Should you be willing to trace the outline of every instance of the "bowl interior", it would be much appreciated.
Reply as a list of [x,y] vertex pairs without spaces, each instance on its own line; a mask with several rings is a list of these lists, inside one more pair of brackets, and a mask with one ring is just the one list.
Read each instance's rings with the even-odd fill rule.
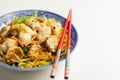
[[[34,12],[36,10],[19,10],[21,11],[16,11],[8,13],[2,16],[0,16],[0,28],[4,25],[6,25],[10,22],[16,17],[20,17],[31,16]],[[63,17],[55,13],[47,11],[42,10],[38,10],[38,16],[42,17],[53,18],[55,18],[58,22],[59,20],[61,24],[64,25],[64,23],[66,19]],[[0,62],[0,66],[12,69],[22,71],[30,71],[41,70],[50,66],[51,66],[51,64],[43,67],[39,67],[29,68],[20,68],[13,66],[12,66],[8,64],[6,64],[2,62]],[[75,28],[72,24],[72,28],[71,33],[72,31],[71,36],[71,53],[75,47],[77,43],[77,40],[78,36]],[[62,60],[66,57],[63,57],[59,60]]]

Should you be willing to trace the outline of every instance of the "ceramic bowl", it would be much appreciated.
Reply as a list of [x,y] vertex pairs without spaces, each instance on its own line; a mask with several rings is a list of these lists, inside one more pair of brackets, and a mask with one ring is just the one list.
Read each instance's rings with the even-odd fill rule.
[[[4,25],[8,24],[9,23],[16,17],[22,17],[29,16],[33,14],[35,10],[18,10],[20,11],[16,11],[8,13],[2,16],[0,16],[0,28]],[[59,20],[61,24],[64,25],[66,18],[62,17],[62,16],[53,12],[42,10],[38,10],[38,16],[42,17],[53,18],[55,18],[58,22]],[[0,62],[0,66],[10,69],[21,71],[31,71],[42,70],[51,66],[53,65],[51,64],[50,64],[46,66],[40,67],[26,68],[21,68],[13,66],[10,65],[2,62]],[[72,23],[72,28],[71,33],[72,31],[71,36],[72,34],[71,39],[71,54],[73,50],[74,50],[77,43],[78,37],[77,32],[74,26],[73,25]],[[61,57],[60,60],[61,61],[65,59],[65,57]]]

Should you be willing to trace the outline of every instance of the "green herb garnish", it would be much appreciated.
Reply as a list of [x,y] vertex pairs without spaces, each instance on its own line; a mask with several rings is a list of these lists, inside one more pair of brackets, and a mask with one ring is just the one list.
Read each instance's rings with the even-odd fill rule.
[[26,53],[29,51],[28,47],[24,47],[23,49],[25,54]]
[[14,24],[18,24],[25,23],[25,21],[32,18],[35,19],[36,16],[37,18],[38,14],[38,10],[35,10],[33,14],[34,15],[24,17],[16,18],[15,22],[14,23]]

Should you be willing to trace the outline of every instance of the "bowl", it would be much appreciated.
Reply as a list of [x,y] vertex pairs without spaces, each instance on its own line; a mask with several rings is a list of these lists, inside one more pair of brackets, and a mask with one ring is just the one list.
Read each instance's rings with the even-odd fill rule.
[[[8,13],[2,16],[0,16],[0,28],[4,25],[6,25],[12,21],[15,17],[20,17],[31,16],[34,12],[36,10],[18,10],[20,11],[16,11]],[[64,25],[66,19],[60,15],[53,12],[42,10],[38,10],[38,16],[42,17],[53,18],[55,18],[58,22],[59,20],[61,24]],[[40,67],[26,68],[21,68],[14,66],[12,66],[8,64],[1,62],[0,61],[0,66],[3,67],[10,69],[21,71],[31,71],[42,70],[51,66],[53,65],[51,64],[50,64],[46,66]],[[72,23],[72,28],[71,33],[72,31],[71,36],[71,54],[74,49],[77,43],[78,37],[77,32],[74,26],[73,25]],[[61,61],[65,59],[65,57],[61,57],[60,60]]]

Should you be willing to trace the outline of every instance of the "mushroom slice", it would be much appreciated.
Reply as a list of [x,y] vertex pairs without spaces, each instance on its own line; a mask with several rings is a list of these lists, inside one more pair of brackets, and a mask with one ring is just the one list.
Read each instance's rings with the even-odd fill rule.
[[10,63],[20,62],[23,57],[25,56],[23,51],[21,47],[14,46],[9,48],[5,57],[6,57],[7,63],[12,64]]
[[51,35],[46,41],[46,45],[50,51],[55,52],[57,48],[59,42],[59,38],[57,36],[53,35]]

